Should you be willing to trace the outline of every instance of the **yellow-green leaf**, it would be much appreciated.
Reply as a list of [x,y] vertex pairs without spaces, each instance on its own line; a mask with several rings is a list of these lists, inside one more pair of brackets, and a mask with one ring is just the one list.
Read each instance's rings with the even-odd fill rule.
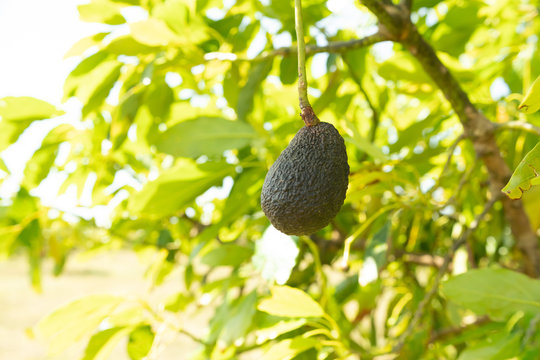
[[179,44],[182,39],[177,36],[166,24],[165,22],[151,17],[150,19],[134,23],[130,25],[131,30],[131,34],[135,40],[142,44],[150,46],[163,46]]
[[520,111],[527,114],[534,113],[540,109],[540,75],[533,83],[527,92],[523,100],[518,107]]
[[540,142],[524,157],[512,175],[506,186],[501,190],[512,199],[517,199],[521,198],[523,192],[529,190],[531,186],[540,184]]
[[107,316],[111,314],[124,300],[124,298],[110,295],[90,295],[72,302],[54,311],[41,320],[36,326],[35,332],[37,336],[45,341],[49,344],[49,352],[52,354],[57,354],[61,352],[83,337],[91,334]]
[[325,315],[324,311],[319,304],[312,299],[308,294],[301,290],[287,286],[275,286],[271,288],[272,296],[269,298],[264,300],[259,304],[258,309],[261,311],[266,312],[272,315],[287,317],[321,317]]
[[107,1],[101,0],[96,0],[87,4],[79,5],[78,9],[81,21],[103,23],[111,25],[117,25],[125,23],[125,19],[120,12],[117,6]]

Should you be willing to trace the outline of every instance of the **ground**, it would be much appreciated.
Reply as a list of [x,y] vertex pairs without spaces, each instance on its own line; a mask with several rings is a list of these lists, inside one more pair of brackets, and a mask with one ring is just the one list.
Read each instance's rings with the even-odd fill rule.
[[[62,355],[47,358],[47,347],[26,335],[26,329],[33,327],[44,315],[61,305],[85,295],[106,293],[147,298],[162,298],[177,291],[174,278],[165,285],[155,290],[150,290],[149,281],[144,279],[145,265],[142,264],[134,253],[119,251],[104,253],[85,259],[77,257],[68,263],[64,273],[58,277],[53,277],[47,263],[43,272],[43,292],[39,295],[30,286],[27,263],[24,258],[18,258],[0,263],[0,354],[2,359],[26,360],[71,360],[80,358],[82,343],[75,346]],[[159,360],[180,359],[179,354],[186,354],[197,349],[197,344],[180,334],[159,355]],[[198,324],[205,324],[207,320],[202,318],[212,315],[209,311],[203,312],[200,319],[192,319],[189,327],[191,331],[203,335],[204,329]],[[110,358],[117,360],[127,359],[126,353],[121,343]]]

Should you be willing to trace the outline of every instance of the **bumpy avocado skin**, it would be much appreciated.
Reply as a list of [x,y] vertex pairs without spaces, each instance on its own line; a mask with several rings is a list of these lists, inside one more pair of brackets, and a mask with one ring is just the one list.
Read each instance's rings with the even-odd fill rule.
[[301,128],[287,147],[271,167],[264,181],[261,197],[261,205],[265,214],[275,228],[288,235],[309,235],[325,227],[336,216],[344,201],[348,185],[349,168],[344,140],[332,124],[321,122],[317,125]]

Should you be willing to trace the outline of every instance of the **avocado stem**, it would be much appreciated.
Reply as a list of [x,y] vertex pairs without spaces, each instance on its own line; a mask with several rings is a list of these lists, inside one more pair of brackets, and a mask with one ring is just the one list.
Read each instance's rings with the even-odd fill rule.
[[320,121],[315,114],[309,102],[307,90],[307,82],[305,60],[305,46],[303,25],[303,21],[301,0],[295,0],[295,26],[297,38],[298,56],[298,75],[299,79],[298,83],[299,101],[301,112],[301,116],[306,126],[312,126],[317,125]]

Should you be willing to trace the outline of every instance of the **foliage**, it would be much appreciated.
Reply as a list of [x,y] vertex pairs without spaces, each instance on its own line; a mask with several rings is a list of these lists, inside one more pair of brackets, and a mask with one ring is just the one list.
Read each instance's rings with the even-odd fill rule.
[[[369,359],[392,352],[416,314],[421,320],[401,351],[402,359],[537,359],[540,355],[538,281],[518,274],[524,262],[498,202],[479,224],[474,221],[489,199],[489,177],[468,140],[463,140],[460,120],[435,83],[401,44],[389,42],[372,47],[318,54],[308,60],[308,76],[313,107],[322,120],[334,124],[345,138],[351,173],[346,203],[330,226],[307,238],[288,237],[271,229],[261,210],[259,198],[266,171],[302,125],[298,112],[294,51],[271,51],[295,42],[293,1],[135,0],[94,0],[79,7],[81,20],[102,23],[106,31],[78,41],[67,54],[81,60],[65,80],[64,97],[81,103],[81,115],[77,122],[60,117],[27,164],[18,192],[0,202],[0,257],[27,254],[33,286],[39,289],[41,262],[51,259],[59,275],[74,252],[125,248],[154,257],[147,273],[157,287],[172,277],[178,284],[177,292],[154,303],[109,295],[81,298],[47,316],[35,327],[36,336],[47,341],[53,354],[78,341],[86,341],[85,360],[104,359],[120,341],[128,338],[126,352],[131,359],[153,358],[167,333],[186,335],[201,345],[194,359],[245,359],[256,356],[266,359]],[[540,30],[537,1],[442,1],[413,0],[412,18],[418,30],[434,48],[476,106],[494,123],[525,122],[540,125],[539,113],[521,114],[516,103],[504,98],[511,93],[524,93],[531,79],[540,74],[540,55],[536,37]],[[360,5],[351,10],[357,18],[353,25],[330,12],[334,2],[303,0],[307,43],[312,46],[362,37],[372,31],[376,18]],[[0,151],[15,143],[22,133],[63,113],[55,106],[25,96],[0,99]],[[501,128],[495,135],[508,166],[515,169],[522,159],[535,161],[537,134]],[[450,249],[466,228],[475,228],[453,259],[452,273],[435,294],[424,311],[417,313]],[[74,209],[57,209],[43,202],[40,194],[51,190],[50,180],[62,181],[57,195],[74,192],[79,202]],[[540,226],[538,191],[523,193],[525,207],[535,230]],[[182,320],[212,310],[205,335],[198,338]],[[81,207],[111,211],[109,221],[80,215]],[[520,188],[531,167],[520,165],[513,180]],[[0,182],[11,176],[3,160],[0,164]]]

